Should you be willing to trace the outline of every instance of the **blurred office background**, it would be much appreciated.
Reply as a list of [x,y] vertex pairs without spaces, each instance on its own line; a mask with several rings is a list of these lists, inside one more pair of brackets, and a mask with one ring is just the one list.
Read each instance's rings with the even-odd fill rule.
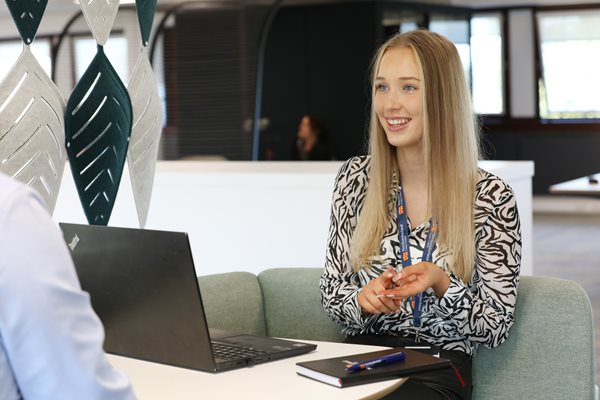
[[[277,0],[237,1],[223,0],[178,2],[159,0],[149,51],[159,83],[165,122],[160,158],[168,160],[199,157],[233,160],[289,160],[301,116],[307,113],[321,115],[330,131],[330,146],[335,159],[342,160],[365,152],[365,134],[369,103],[368,69],[373,52],[380,43],[396,32],[424,27],[448,36],[458,47],[472,90],[475,108],[480,117],[486,154],[489,159],[535,161],[534,194],[545,194],[551,184],[600,171],[599,147],[600,77],[594,70],[600,63],[600,6],[589,1],[578,4],[551,0],[529,2],[481,0],[425,1],[375,1]],[[66,98],[96,52],[93,39],[74,0],[51,0],[32,49]],[[134,4],[122,4],[105,52],[126,84],[140,45]],[[0,78],[5,75],[22,48],[16,30],[5,6],[0,9]]]

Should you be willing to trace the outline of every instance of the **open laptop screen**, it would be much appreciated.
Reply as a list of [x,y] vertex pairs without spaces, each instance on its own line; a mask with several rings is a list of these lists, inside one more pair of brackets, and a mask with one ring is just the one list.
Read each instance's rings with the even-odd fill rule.
[[105,352],[173,365],[204,370],[214,370],[209,336],[200,296],[188,238],[186,233],[60,223],[65,240],[70,249],[82,288],[91,295],[92,306],[105,326]]

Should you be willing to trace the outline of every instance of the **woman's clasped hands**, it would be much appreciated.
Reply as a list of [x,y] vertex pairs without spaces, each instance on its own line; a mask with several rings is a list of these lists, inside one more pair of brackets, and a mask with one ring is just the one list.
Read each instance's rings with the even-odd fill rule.
[[386,270],[377,278],[371,280],[360,292],[358,296],[358,301],[363,313],[374,314],[386,313],[384,314],[396,313],[400,311],[401,302],[405,299],[425,291],[430,287],[433,289],[437,297],[442,297],[448,288],[450,281],[447,273],[435,264],[428,262],[419,262],[417,264],[405,267],[399,272],[395,270],[393,266],[389,265]]

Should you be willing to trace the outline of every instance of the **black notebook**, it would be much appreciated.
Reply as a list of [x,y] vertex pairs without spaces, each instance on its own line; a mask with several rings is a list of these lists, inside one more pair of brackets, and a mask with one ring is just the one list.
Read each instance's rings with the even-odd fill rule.
[[[446,359],[437,357],[414,350],[400,348],[384,350],[325,359],[297,363],[297,374],[338,387],[345,387],[408,376],[418,373],[443,368],[450,366],[450,361]],[[346,372],[346,367],[351,363],[360,363],[382,357],[401,351],[405,351],[405,360],[355,372]]]

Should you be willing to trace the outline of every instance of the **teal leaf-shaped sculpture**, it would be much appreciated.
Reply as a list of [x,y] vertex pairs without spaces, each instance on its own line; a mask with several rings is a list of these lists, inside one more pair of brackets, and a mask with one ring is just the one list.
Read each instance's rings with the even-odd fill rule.
[[136,0],[136,6],[138,18],[141,34],[143,46],[146,47],[148,44],[151,31],[155,15],[157,0]]
[[65,106],[63,99],[58,90],[32,54],[29,46],[25,45],[23,51],[15,64],[0,84],[0,171],[33,187],[42,197],[50,214],[54,210],[63,175],[66,158],[64,147],[64,126],[63,115]]
[[32,43],[36,35],[40,23],[47,5],[47,0],[5,0],[22,39],[27,44]]
[[87,220],[91,225],[107,225],[115,202],[124,166],[132,124],[132,106],[126,89],[104,53],[102,46],[98,45],[98,51],[88,68],[74,89],[67,103],[65,115],[66,145],[72,173]]
[[133,109],[133,125],[127,159],[134,197],[136,205],[140,227],[144,229],[146,222],[151,198],[156,164],[162,127],[162,107],[158,92],[157,85],[145,48],[142,48],[130,79],[128,87]]

